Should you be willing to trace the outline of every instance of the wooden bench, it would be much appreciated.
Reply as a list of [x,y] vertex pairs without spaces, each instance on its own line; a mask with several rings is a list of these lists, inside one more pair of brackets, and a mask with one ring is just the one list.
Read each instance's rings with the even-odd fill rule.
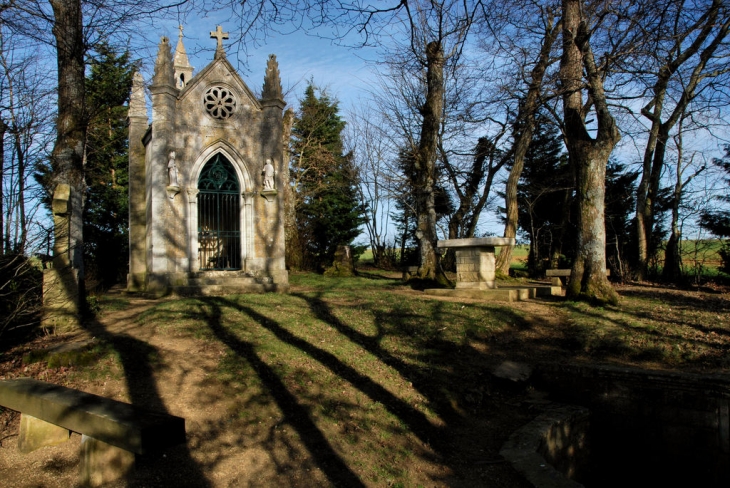
[[[560,277],[569,278],[571,274],[571,269],[549,269],[545,271],[546,278],[552,278],[552,286],[563,286]],[[606,275],[610,277],[610,269],[606,269]]]
[[31,379],[0,380],[0,406],[22,413],[18,446],[21,452],[30,452],[41,447],[58,444],[68,439],[71,431],[82,434],[81,453],[81,482],[85,485],[99,486],[124,476],[133,466],[136,455],[143,455],[185,442],[185,419],[154,411],[65,387]]

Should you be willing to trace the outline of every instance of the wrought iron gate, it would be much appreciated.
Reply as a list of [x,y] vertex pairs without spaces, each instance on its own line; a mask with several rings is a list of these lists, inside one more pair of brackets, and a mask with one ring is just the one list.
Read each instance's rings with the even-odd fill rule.
[[198,183],[198,227],[199,261],[201,270],[233,270],[241,268],[240,197],[239,184],[234,170],[230,162],[223,156],[219,154],[206,164],[200,175]]

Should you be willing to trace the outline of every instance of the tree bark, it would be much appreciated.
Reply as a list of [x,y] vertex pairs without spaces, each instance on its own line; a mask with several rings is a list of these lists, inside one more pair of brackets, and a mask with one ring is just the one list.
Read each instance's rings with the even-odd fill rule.
[[[521,129],[516,136],[514,144],[514,161],[505,187],[505,199],[506,217],[504,237],[515,238],[518,225],[518,213],[517,188],[524,166],[524,159],[530,145],[535,125],[535,118],[539,105],[539,97],[545,72],[550,63],[550,52],[562,24],[553,25],[553,17],[549,17],[547,23],[542,45],[537,61],[531,72],[531,79],[524,102],[519,107],[516,124]],[[508,275],[511,262],[514,245],[503,246],[496,260],[496,269],[504,275]]]
[[17,125],[13,127],[13,135],[16,158],[17,158],[17,207],[18,215],[16,225],[16,230],[19,226],[19,231],[16,235],[15,247],[12,251],[18,254],[24,254],[27,240],[27,225],[25,207],[25,200],[26,154],[23,148],[21,129]]
[[[575,260],[572,267],[570,283],[567,289],[567,296],[603,302],[616,303],[619,297],[607,279],[606,270],[605,195],[605,176],[608,159],[620,136],[614,120],[609,111],[601,77],[598,71],[590,44],[589,31],[585,21],[582,17],[582,0],[563,0],[563,51],[561,59],[560,78],[564,92],[563,100],[566,143],[569,155],[577,170],[578,232]],[[595,140],[590,136],[585,124],[585,115],[582,95],[584,70],[598,125]]]
[[[3,232],[4,226],[4,216],[3,212],[5,195],[4,194],[4,185],[0,184],[0,255],[4,255],[6,251],[5,241]],[[0,119],[0,182],[4,181],[3,177],[4,165],[4,138],[7,127],[4,121]]]
[[[653,232],[655,207],[670,130],[675,126],[691,101],[695,98],[697,85],[706,77],[714,75],[705,73],[705,67],[727,36],[730,28],[730,20],[726,15],[717,21],[723,4],[722,0],[713,0],[694,27],[678,33],[672,37],[674,44],[670,52],[677,55],[663,60],[652,88],[653,96],[641,112],[651,123],[643,159],[641,180],[637,188],[636,233],[637,243],[636,274],[638,279],[642,280],[646,278],[649,259],[653,251],[651,240]],[[696,65],[691,69],[689,78],[683,83],[681,95],[666,121],[662,122],[662,115],[669,85],[671,78],[693,57],[699,53],[699,58]],[[687,40],[695,31],[699,31],[693,41],[687,46]]]
[[[54,206],[54,269],[60,274],[64,289],[62,296],[76,302],[76,315],[80,312],[85,299],[84,291],[83,242],[83,221],[84,193],[86,188],[83,163],[85,135],[84,99],[85,95],[84,50],[81,1],[77,0],[50,0],[54,15],[53,34],[56,42],[58,75],[58,97],[57,135],[51,158]],[[79,326],[70,319],[68,326]],[[48,305],[44,292],[44,306]]]
[[295,115],[293,109],[288,109],[283,116],[283,127],[282,136],[283,153],[286,157],[285,172],[282,179],[286,183],[283,189],[284,193],[284,202],[285,208],[284,212],[285,250],[285,259],[286,267],[290,269],[300,269],[302,266],[302,252],[296,219],[296,196],[291,184],[290,170],[291,152],[289,145],[290,141],[292,128]]
[[439,130],[443,111],[444,89],[444,51],[440,42],[433,41],[426,44],[426,74],[427,86],[426,99],[421,111],[423,118],[418,149],[415,160],[417,216],[416,238],[419,244],[419,259],[418,278],[449,283],[442,270],[435,250],[437,241],[435,200],[436,166]]

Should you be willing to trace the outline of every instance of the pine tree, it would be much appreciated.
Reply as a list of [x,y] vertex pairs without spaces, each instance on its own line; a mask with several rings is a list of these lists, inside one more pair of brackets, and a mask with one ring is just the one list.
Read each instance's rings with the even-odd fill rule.
[[332,263],[337,246],[350,244],[360,233],[359,228],[363,222],[363,209],[357,198],[357,174],[352,162],[352,154],[344,154],[342,138],[345,123],[339,115],[337,102],[330,99],[326,93],[317,89],[311,81],[306,89],[292,128],[292,160],[291,177],[295,186],[297,223],[304,266],[320,270]]
[[628,271],[624,265],[632,246],[633,238],[631,215],[635,206],[636,182],[640,172],[627,170],[625,165],[609,159],[606,171],[605,217],[606,221],[606,245],[607,265],[610,269],[612,277],[623,279]]
[[[711,232],[718,237],[727,239],[719,253],[721,257],[722,261],[721,271],[730,274],[730,211],[727,208],[704,212],[701,217],[700,225]],[[716,159],[712,162],[730,176],[730,149],[730,145],[725,147],[726,154],[724,159]],[[719,198],[722,202],[730,203],[730,197],[727,192]],[[730,189],[730,177],[724,180]]]
[[119,54],[109,45],[101,45],[97,50],[97,56],[90,63],[86,84],[88,123],[86,151],[86,182],[88,187],[84,217],[85,252],[84,257],[87,269],[87,283],[92,284],[92,280],[105,287],[124,279],[127,271],[128,245],[128,204],[127,133],[126,126],[127,106],[134,68],[127,53]]
[[562,141],[556,127],[543,115],[538,117],[532,140],[524,160],[524,166],[517,192],[518,204],[518,222],[523,234],[529,239],[530,247],[528,258],[528,268],[531,275],[537,275],[549,266],[548,261],[554,255],[562,255],[566,253],[572,240],[572,233],[568,227],[564,212],[569,212],[572,200],[572,177],[564,154]]

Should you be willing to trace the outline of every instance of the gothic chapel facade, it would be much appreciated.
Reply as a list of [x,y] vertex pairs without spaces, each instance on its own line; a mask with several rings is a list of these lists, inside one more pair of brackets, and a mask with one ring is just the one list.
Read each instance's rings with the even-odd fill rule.
[[161,38],[153,78],[149,87],[152,104],[152,123],[148,124],[144,82],[140,73],[135,74],[129,106],[130,270],[128,277],[128,290],[160,295],[173,292],[181,294],[215,294],[262,291],[285,291],[289,288],[285,260],[283,185],[287,184],[282,139],[283,98],[277,62],[273,55],[269,57],[261,98],[256,98],[227,59],[221,42],[227,36],[219,27],[211,35],[219,40],[213,61],[194,77],[180,34],[174,58],[168,38]]

